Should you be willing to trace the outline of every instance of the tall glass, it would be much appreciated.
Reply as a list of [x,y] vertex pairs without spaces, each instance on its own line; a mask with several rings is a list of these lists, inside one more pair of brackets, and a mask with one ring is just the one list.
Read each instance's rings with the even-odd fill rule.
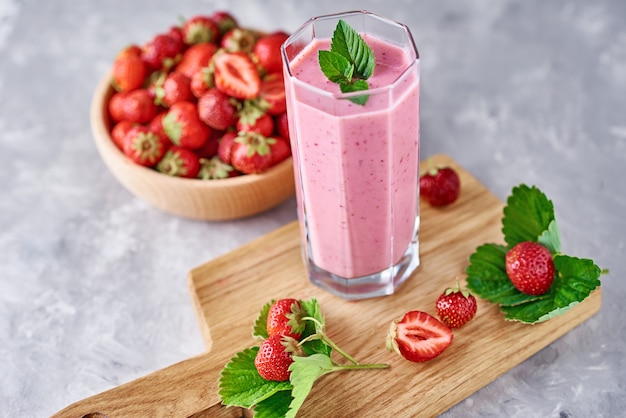
[[[301,227],[303,256],[310,282],[345,299],[360,299],[392,294],[419,266],[419,57],[410,32],[406,26],[368,12],[357,11],[312,18],[301,27],[282,45],[282,54],[288,110],[288,118],[294,161],[299,222]],[[374,53],[376,63],[373,75],[367,80],[370,86],[367,91],[342,93],[338,85],[327,80],[318,64],[318,49],[329,50],[331,37],[340,18],[358,31]],[[348,99],[365,94],[369,97],[366,104],[360,105]]]

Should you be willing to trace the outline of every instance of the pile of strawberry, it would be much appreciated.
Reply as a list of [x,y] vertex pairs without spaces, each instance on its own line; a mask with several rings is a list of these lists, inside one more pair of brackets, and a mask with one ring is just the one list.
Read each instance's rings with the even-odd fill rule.
[[112,121],[111,138],[118,148],[134,162],[169,175],[190,178],[215,179],[262,172],[291,156],[287,123],[286,106],[280,49],[288,34],[281,32],[262,34],[239,26],[235,18],[227,12],[219,11],[209,16],[198,15],[183,21],[181,25],[172,27],[166,32],[158,34],[142,46],[134,44],[124,48],[116,57],[113,65],[111,84],[115,91],[108,103],[109,114]]

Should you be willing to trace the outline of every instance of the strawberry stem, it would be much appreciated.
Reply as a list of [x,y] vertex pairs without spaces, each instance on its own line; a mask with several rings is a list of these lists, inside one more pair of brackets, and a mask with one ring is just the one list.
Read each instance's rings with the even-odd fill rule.
[[373,363],[371,364],[362,364],[334,366],[332,371],[351,370],[355,370],[378,369],[384,369],[389,368],[388,364]]
[[[302,320],[308,320],[316,324],[316,333],[311,335],[300,341],[300,345],[308,341],[318,339],[322,340],[324,342],[334,350],[338,352],[342,356],[351,362],[354,366],[349,367],[360,366],[365,366],[360,364],[351,356],[334,343],[326,334],[324,329],[324,325],[320,321],[315,318],[311,317],[303,317]],[[339,367],[348,367],[346,366],[336,366]]]

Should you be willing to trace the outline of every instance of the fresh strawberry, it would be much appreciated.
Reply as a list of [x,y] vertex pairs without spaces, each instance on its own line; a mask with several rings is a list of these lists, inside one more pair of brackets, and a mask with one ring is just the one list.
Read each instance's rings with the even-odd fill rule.
[[234,125],[237,120],[237,112],[236,101],[216,88],[211,88],[200,97],[197,104],[199,117],[202,121],[212,128],[219,130],[225,130]]
[[264,77],[261,83],[259,95],[260,99],[265,101],[267,104],[267,112],[272,115],[280,115],[286,111],[286,99],[284,81],[282,73],[271,73]]
[[266,73],[278,72],[282,72],[281,46],[289,36],[286,32],[276,32],[262,37],[254,44],[253,52],[257,59],[260,66],[264,69]]
[[270,144],[270,148],[272,157],[272,166],[277,164],[283,161],[291,156],[291,150],[289,142],[283,138],[279,136],[273,136],[274,142]]
[[183,102],[195,100],[190,88],[190,79],[182,73],[174,71],[167,74],[163,73],[159,76],[152,87],[155,98],[155,103],[165,107],[169,107],[178,102]]
[[180,26],[172,26],[165,34],[173,38],[181,47],[181,52],[184,52],[186,46],[184,42],[184,37],[182,29]]
[[171,141],[165,132],[163,125],[163,118],[167,115],[167,111],[162,111],[155,116],[148,124],[149,129],[156,134],[161,138],[167,143],[171,146]]
[[541,244],[534,242],[527,241],[519,243],[507,252],[505,259],[505,266],[508,277],[516,288],[521,292],[530,295],[542,295],[548,291],[554,279],[555,271],[554,262],[550,250]]
[[225,33],[220,42],[221,48],[228,52],[242,52],[247,54],[252,52],[257,38],[254,32],[244,28],[235,27]]
[[238,26],[238,23],[234,16],[228,12],[224,11],[215,11],[211,16],[211,18],[216,24],[218,26],[220,35],[223,35],[230,30]]
[[163,119],[163,128],[170,139],[174,144],[184,148],[197,149],[205,145],[211,133],[211,128],[199,119],[196,106],[192,103],[188,102],[178,102],[171,106],[167,114]]
[[267,318],[266,329],[269,336],[276,335],[288,336],[293,338],[299,340],[306,324],[302,319],[306,314],[299,301],[291,298],[276,300],[270,307]]
[[214,67],[211,65],[203,68],[192,75],[191,80],[191,90],[193,95],[197,98],[199,98],[207,92],[211,88],[215,87],[214,78]]
[[255,358],[254,363],[257,370],[260,376],[267,380],[276,381],[288,381],[290,376],[289,366],[293,363],[292,355],[299,355],[299,350],[297,346],[297,341],[289,337],[285,337],[280,335],[273,335],[263,341]]
[[144,89],[137,89],[132,91],[116,93],[112,96],[109,102],[109,113],[115,122],[124,120],[141,124],[148,123],[155,117],[158,112],[158,107],[154,102],[154,98],[148,90]]
[[288,120],[288,116],[286,112],[285,112],[275,117],[275,125],[276,131],[278,135],[284,138],[289,142],[290,138]]
[[219,141],[217,153],[221,160],[227,164],[231,164],[231,155],[233,146],[237,137],[238,137],[237,133],[230,131],[232,132],[226,132]]
[[447,326],[434,317],[425,312],[417,311],[409,311],[404,315],[400,321],[395,320],[391,323],[387,337],[387,349],[398,353],[408,360],[415,362],[422,362],[430,360],[438,356],[452,343],[453,337],[452,330]]
[[210,134],[207,140],[204,145],[200,148],[193,150],[199,158],[209,159],[216,155],[217,153],[219,141],[224,134],[224,131],[221,131],[212,129]]
[[156,167],[159,172],[172,176],[190,178],[195,178],[198,174],[200,167],[199,159],[193,151],[176,146],[171,146]]
[[129,121],[120,121],[114,125],[111,131],[111,138],[114,144],[121,150],[123,150],[124,144],[124,140],[127,133],[137,124]]
[[197,177],[205,180],[214,179],[222,179],[234,177],[238,176],[240,173],[234,169],[231,165],[225,163],[219,158],[220,157],[216,155],[209,159],[204,158],[200,158],[200,170]]
[[151,70],[160,70],[164,69],[168,70],[174,67],[180,60],[184,47],[184,43],[175,36],[168,33],[161,34],[157,34],[156,36],[143,46],[142,54],[142,58]]
[[255,65],[247,54],[239,52],[231,53],[224,52],[219,54],[214,55],[215,73],[214,72],[215,86],[224,93],[239,99],[251,99],[256,97],[260,90],[261,81]]
[[147,127],[143,125],[136,125],[124,136],[124,143],[123,152],[137,164],[148,167],[153,167],[162,159],[165,154],[167,146],[167,142],[165,141]]
[[218,41],[220,33],[219,28],[216,22],[208,16],[198,15],[186,20],[183,24],[182,29],[183,39],[186,44],[191,45],[203,43],[215,43]]
[[126,48],[115,58],[112,69],[112,84],[115,89],[120,92],[130,91],[140,88],[143,84],[147,75],[147,68],[138,51],[138,47],[134,45]]
[[272,158],[270,145],[274,140],[259,134],[250,132],[242,132],[234,141],[231,151],[231,159],[230,164],[238,170],[245,174],[258,174],[263,172],[269,168],[272,164]]
[[236,129],[241,132],[253,132],[258,133],[266,137],[271,135],[274,131],[274,121],[272,117],[267,113],[263,113],[258,117],[251,120],[243,117],[240,117],[236,125]]
[[176,67],[176,71],[183,74],[191,79],[195,73],[208,66],[214,54],[217,50],[217,45],[210,43],[201,43],[190,46],[183,54],[181,60]]
[[475,316],[477,309],[477,302],[474,296],[465,289],[461,289],[457,280],[456,287],[446,289],[438,298],[436,304],[436,310],[439,317],[444,324],[453,329],[461,327],[471,320]]
[[425,173],[420,176],[420,194],[431,206],[438,207],[450,204],[457,200],[460,194],[460,180],[456,171],[452,167],[431,168]]

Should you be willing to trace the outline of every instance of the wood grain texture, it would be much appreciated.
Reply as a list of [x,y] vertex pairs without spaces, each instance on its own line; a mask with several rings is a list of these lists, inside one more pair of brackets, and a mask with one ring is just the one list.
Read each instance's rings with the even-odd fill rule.
[[192,298],[207,346],[207,353],[180,363],[104,393],[77,403],[58,413],[57,417],[82,416],[91,412],[101,412],[110,417],[125,416],[247,416],[249,412],[221,406],[217,394],[219,374],[223,366],[239,350],[259,343],[251,335],[252,326],[260,308],[269,300],[282,297],[317,298],[326,316],[327,332],[339,345],[361,362],[389,363],[391,368],[383,370],[335,373],[321,377],[301,410],[300,417],[321,417],[436,416],[494,380],[595,314],[601,307],[601,291],[597,290],[586,300],[565,314],[541,324],[529,325],[505,321],[497,306],[479,299],[477,318],[463,328],[455,331],[453,344],[439,357],[427,363],[411,363],[385,350],[385,337],[389,323],[409,310],[416,309],[434,313],[434,303],[440,291],[454,283],[456,278],[463,279],[469,256],[478,246],[486,242],[502,243],[501,222],[503,204],[466,171],[447,156],[433,156],[434,162],[454,166],[461,174],[462,192],[460,199],[449,207],[435,209],[422,204],[420,239],[421,264],[414,276],[402,286],[396,295],[354,302],[345,301],[308,284],[301,259],[298,226],[295,222],[278,229],[227,254],[192,270],[188,277]]

